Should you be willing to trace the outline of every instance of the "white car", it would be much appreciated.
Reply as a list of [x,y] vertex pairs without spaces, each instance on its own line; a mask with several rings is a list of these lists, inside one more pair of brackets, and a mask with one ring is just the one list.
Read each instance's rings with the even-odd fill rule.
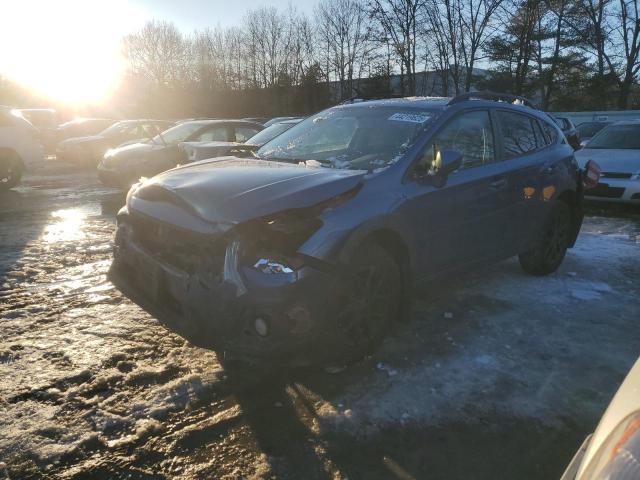
[[597,186],[585,192],[585,197],[589,199],[613,202],[623,202],[640,204],[640,120],[617,122],[606,127],[599,132],[580,150],[575,152],[575,156],[582,169],[589,160],[593,160],[600,166],[602,171],[600,180]]
[[23,172],[32,168],[44,160],[44,150],[41,142],[40,133],[34,126],[25,119],[19,111],[8,107],[0,106],[0,191],[7,190],[19,184]]
[[640,360],[638,360],[630,371],[605,412],[593,434],[589,435],[577,452],[560,480],[637,480],[640,476]]

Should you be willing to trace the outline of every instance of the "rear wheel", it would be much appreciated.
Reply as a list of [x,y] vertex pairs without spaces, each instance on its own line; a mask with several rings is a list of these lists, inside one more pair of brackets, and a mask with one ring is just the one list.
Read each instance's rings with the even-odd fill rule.
[[0,151],[0,191],[5,191],[19,184],[22,176],[23,169],[19,158],[15,152],[9,151]]
[[384,337],[391,323],[401,310],[402,292],[402,279],[400,267],[391,254],[376,242],[371,241],[359,246],[348,265],[349,278],[338,294],[339,310],[336,317],[336,325],[338,332],[338,340],[343,346],[345,360],[357,360],[377,346]]
[[571,212],[569,207],[565,202],[558,201],[553,207],[545,224],[543,231],[531,250],[519,255],[520,264],[524,271],[531,274],[540,276],[549,274],[555,272],[562,262],[564,258],[570,242],[571,228]]

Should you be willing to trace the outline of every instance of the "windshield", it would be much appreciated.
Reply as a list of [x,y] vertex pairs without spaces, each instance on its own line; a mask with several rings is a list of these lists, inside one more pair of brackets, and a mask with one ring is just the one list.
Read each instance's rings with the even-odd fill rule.
[[250,145],[256,145],[261,146],[268,142],[277,136],[289,129],[295,125],[295,123],[276,123],[259,132],[247,140],[246,143]]
[[611,125],[602,130],[587,144],[586,148],[595,149],[640,149],[640,124],[635,125]]
[[160,134],[155,136],[152,140],[154,143],[161,144],[175,145],[185,140],[192,134],[201,128],[204,124],[195,122],[187,122],[168,129]]
[[434,111],[393,107],[367,106],[333,108],[312,116],[270,141],[258,150],[257,154],[260,158],[277,160],[294,161],[314,160],[334,168],[357,169],[372,169],[384,167],[397,160],[413,142],[417,136],[424,128]]
[[607,126],[607,123],[583,123],[576,127],[576,131],[577,130],[581,137],[587,138],[592,137],[606,126]]

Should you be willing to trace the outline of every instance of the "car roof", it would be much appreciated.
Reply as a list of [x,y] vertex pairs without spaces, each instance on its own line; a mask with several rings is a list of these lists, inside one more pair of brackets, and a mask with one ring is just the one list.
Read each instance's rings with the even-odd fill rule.
[[519,103],[512,103],[507,95],[504,100],[499,100],[480,98],[464,98],[456,101],[451,97],[411,97],[395,98],[372,100],[354,100],[343,103],[333,108],[348,107],[354,107],[358,108],[375,106],[386,107],[392,107],[394,106],[407,109],[444,111],[449,108],[462,108],[467,107],[472,103],[474,107],[491,108],[504,108],[535,116],[540,119],[548,122],[551,121],[547,113],[530,106]]
[[451,97],[410,97],[394,98],[370,100],[362,100],[356,99],[340,104],[346,106],[399,106],[406,108],[424,109],[443,108],[447,106],[452,99]]

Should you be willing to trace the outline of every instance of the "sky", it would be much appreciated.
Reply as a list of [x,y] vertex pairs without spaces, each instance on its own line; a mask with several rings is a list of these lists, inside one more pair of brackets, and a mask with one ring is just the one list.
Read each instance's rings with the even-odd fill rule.
[[181,30],[189,32],[195,29],[200,29],[217,25],[225,26],[238,25],[246,11],[264,6],[273,6],[281,10],[287,9],[292,4],[301,11],[311,14],[315,0],[178,0],[130,0],[131,4],[142,11],[147,12],[152,18],[174,22]]
[[79,105],[104,103],[116,89],[125,67],[121,52],[121,40],[124,35],[139,30],[147,20],[164,20],[172,22],[186,34],[209,27],[239,25],[247,10],[267,5],[286,11],[292,4],[302,12],[311,13],[316,0],[46,0],[0,0],[0,12],[2,19],[0,36],[0,76],[8,77],[38,94],[57,102]]

